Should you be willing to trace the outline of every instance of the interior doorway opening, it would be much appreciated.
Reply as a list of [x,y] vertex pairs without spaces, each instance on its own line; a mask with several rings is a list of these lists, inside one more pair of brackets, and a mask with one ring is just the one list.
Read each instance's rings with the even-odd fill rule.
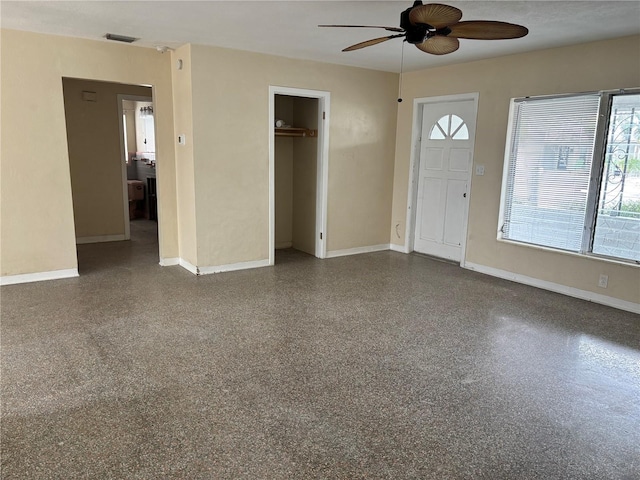
[[270,254],[269,262],[272,266],[276,261],[275,250],[285,253],[289,248],[324,259],[326,253],[326,188],[328,139],[327,132],[329,93],[271,86],[270,97]]
[[[62,78],[68,151],[69,156],[75,230],[79,270],[81,274],[89,263],[98,268],[99,262],[88,262],[86,258],[99,256],[118,242],[122,243],[120,250],[124,261],[132,255],[147,255],[156,262],[159,255],[156,184],[155,131],[152,87],[73,78]],[[117,261],[116,257],[112,257],[103,266]]]
[[129,240],[133,236],[147,234],[155,225],[157,237],[157,207],[155,120],[152,97],[119,94],[118,99],[122,161],[124,167],[123,178],[123,184],[127,187],[123,191],[123,197],[125,225],[125,239]]

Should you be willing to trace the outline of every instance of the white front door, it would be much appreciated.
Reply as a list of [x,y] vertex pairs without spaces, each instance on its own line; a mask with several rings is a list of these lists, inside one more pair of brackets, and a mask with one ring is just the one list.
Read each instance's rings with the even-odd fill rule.
[[415,224],[414,251],[460,262],[462,253],[461,246],[463,242],[466,228],[476,115],[476,105],[474,99],[425,104],[423,108],[417,199]]

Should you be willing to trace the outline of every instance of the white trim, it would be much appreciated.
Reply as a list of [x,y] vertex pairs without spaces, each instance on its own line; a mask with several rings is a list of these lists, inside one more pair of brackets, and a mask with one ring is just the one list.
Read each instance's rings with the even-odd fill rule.
[[[123,100],[147,102],[153,102],[153,97],[145,96],[122,94],[117,95],[119,129],[120,149],[122,153],[123,151],[125,156],[122,163],[123,193],[124,215],[124,220],[125,240],[130,240],[130,227],[129,206],[127,176],[127,168],[128,152],[124,152],[124,135],[125,135],[123,121],[122,122],[123,112],[123,108],[122,104]],[[156,127],[156,123],[154,118],[154,130]]]
[[76,267],[71,269],[67,269],[34,273],[13,275],[4,276],[0,277],[0,285],[8,285],[34,282],[52,280],[76,277],[80,276]]
[[[121,161],[121,165],[123,206],[124,211],[123,215],[124,227],[124,239],[129,240],[130,238],[130,222],[129,209],[128,186],[127,163],[128,165],[128,152],[125,151],[125,144],[124,140],[126,133],[124,130],[123,115],[124,115],[123,100],[129,100],[129,96],[122,94],[118,94],[117,97],[118,119],[119,130],[120,150],[124,157]],[[85,242],[88,243],[95,243],[93,242]]]
[[268,245],[269,265],[275,265],[275,126],[274,122],[275,116],[275,88],[269,85],[268,112],[268,153],[269,157],[268,172],[268,187],[269,203],[268,224],[269,234]]
[[173,257],[171,258],[160,258],[159,265],[164,266],[172,266],[179,265],[180,263],[180,258],[178,257]]
[[[154,110],[154,126],[155,150],[156,167],[155,165],[156,188],[156,214],[157,224],[158,246],[158,255],[160,259],[162,257],[164,245],[163,236],[165,222],[164,217],[164,211],[162,207],[162,202],[160,201],[163,197],[161,180],[164,176],[165,169],[170,165],[163,161],[163,152],[161,144],[158,140],[160,137],[158,134],[158,118],[164,118],[162,115],[162,109],[157,109],[156,94],[156,85],[150,85],[152,90],[152,102]],[[167,156],[167,158],[174,153],[170,151]],[[158,163],[158,158],[161,161]]]
[[287,249],[292,247],[293,245],[291,241],[287,242],[280,242],[275,244],[275,249]]
[[121,241],[128,240],[124,234],[118,234],[114,235],[106,235],[98,236],[80,237],[76,238],[76,244],[88,244],[95,243],[108,242]]
[[178,264],[187,270],[195,275],[199,274],[198,268],[189,262],[179,257]]
[[467,198],[460,250],[460,266],[465,264],[469,217],[469,212],[474,165],[475,141],[477,129],[477,123],[479,92],[430,97],[415,98],[413,104],[413,115],[411,149],[406,219],[405,236],[405,250],[407,254],[414,250],[415,221],[415,206],[417,202],[421,137],[423,109],[425,105],[439,103],[466,101],[470,100],[474,102],[475,117],[471,151],[471,164],[468,179],[468,188]]
[[503,159],[503,167],[501,189],[500,194],[499,215],[497,229],[497,240],[503,240],[502,227],[504,223],[506,187],[509,174],[510,154],[512,147],[512,143],[513,135],[510,135],[511,130],[512,131],[516,108],[514,99],[511,99],[509,109],[507,129],[505,149]]
[[410,253],[405,245],[399,245],[391,243],[389,247],[390,250],[393,251],[406,254]]
[[269,116],[268,120],[269,174],[269,265],[275,265],[275,140],[275,95],[284,95],[318,99],[318,138],[316,192],[316,229],[315,256],[322,259],[327,257],[326,245],[327,233],[328,166],[329,150],[330,92],[277,86],[269,86]]
[[[316,232],[316,256],[321,259],[326,258],[327,252],[327,245],[326,241],[327,235],[327,212],[328,190],[329,147],[330,92],[324,92],[324,96],[319,99],[318,120],[319,129],[318,132],[318,156],[317,169],[318,181],[317,185]],[[322,233],[322,239],[319,237]]]
[[326,258],[332,258],[351,255],[367,253],[382,251],[390,250],[390,244],[380,244],[371,246],[350,248],[350,249],[335,250],[327,252]]
[[271,266],[268,259],[254,261],[242,262],[231,264],[212,266],[198,267],[179,257],[178,264],[195,275],[204,275],[250,269]]
[[412,132],[411,143],[410,163],[407,204],[407,210],[405,224],[405,249],[408,253],[414,250],[414,225],[415,221],[414,206],[417,202],[417,185],[419,174],[416,170],[419,166],[419,161],[415,161],[419,158],[420,153],[422,105],[420,103],[420,99],[414,99],[413,106]]
[[636,303],[619,299],[612,297],[551,282],[519,274],[478,264],[468,262],[462,267],[470,270],[519,283],[536,287],[573,297],[631,312],[640,314],[640,303]]
[[214,266],[202,267],[198,267],[198,275],[203,275],[249,269],[265,267],[270,265],[268,258],[263,260],[251,261],[232,264]]

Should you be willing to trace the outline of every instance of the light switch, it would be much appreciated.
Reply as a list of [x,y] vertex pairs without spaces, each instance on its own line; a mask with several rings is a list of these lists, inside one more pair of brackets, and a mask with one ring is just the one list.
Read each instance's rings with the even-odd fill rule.
[[186,135],[182,134],[178,136],[178,144],[181,145],[185,145],[186,143]]
[[479,176],[483,176],[485,172],[485,168],[484,165],[477,165],[475,171],[476,175]]

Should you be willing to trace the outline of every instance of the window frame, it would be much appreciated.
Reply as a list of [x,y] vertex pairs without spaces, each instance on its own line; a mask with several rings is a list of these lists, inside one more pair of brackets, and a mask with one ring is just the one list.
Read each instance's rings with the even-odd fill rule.
[[[613,97],[617,95],[635,95],[640,94],[640,88],[627,88],[621,89],[574,93],[557,95],[517,97],[510,100],[504,155],[497,234],[497,240],[503,242],[566,254],[606,260],[627,265],[640,266],[640,261],[636,260],[610,256],[593,252],[593,248],[598,207],[601,191],[602,175],[604,174],[607,139]],[[504,234],[505,216],[507,208],[507,191],[512,153],[514,147],[515,133],[518,127],[517,120],[517,104],[522,101],[532,99],[549,100],[579,96],[584,95],[599,95],[600,99],[594,144],[585,215],[584,229],[580,251],[572,251],[554,247],[505,238]]]
[[[466,122],[462,118],[455,114],[450,113],[442,116],[433,124],[429,132],[428,137],[429,140],[440,141],[448,140],[461,141],[469,141],[469,131]],[[443,130],[441,122],[446,118],[447,120],[447,131]],[[452,128],[453,122],[454,119],[457,119],[461,122],[454,128]],[[438,129],[443,137],[439,138],[433,135]],[[459,134],[463,134],[465,138],[455,138]]]

